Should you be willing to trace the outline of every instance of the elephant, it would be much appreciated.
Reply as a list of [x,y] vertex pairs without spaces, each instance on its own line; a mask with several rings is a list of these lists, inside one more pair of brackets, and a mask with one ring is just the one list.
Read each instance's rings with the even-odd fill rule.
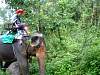
[[12,44],[7,43],[7,44],[2,43],[2,41],[0,38],[0,61],[2,65],[2,62],[5,62],[4,66],[2,67],[7,68],[11,65],[10,64],[17,61],[20,67],[20,75],[29,75],[28,64],[29,63],[28,60],[29,60],[31,56],[35,56],[38,60],[39,68],[40,75],[45,75],[45,54],[46,50],[44,38],[42,33],[38,32],[35,32],[32,36],[28,37],[30,36],[26,37],[28,36],[24,36],[22,40],[21,41],[20,39],[21,43],[18,41],[20,40],[18,40]]

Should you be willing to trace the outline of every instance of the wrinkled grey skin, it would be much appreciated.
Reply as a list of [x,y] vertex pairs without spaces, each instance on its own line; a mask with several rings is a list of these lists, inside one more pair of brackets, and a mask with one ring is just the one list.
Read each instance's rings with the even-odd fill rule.
[[4,62],[3,61],[5,62],[4,68],[6,68],[13,62],[17,60],[19,64],[20,68],[20,74],[23,75],[29,75],[28,72],[28,66],[27,59],[21,52],[22,48],[23,48],[21,44],[18,43],[20,42],[16,42],[13,44],[3,44],[0,38],[0,62]]
[[[14,44],[12,47],[12,44],[4,44],[1,42],[1,38],[0,40],[0,62],[5,61],[6,62],[5,67],[6,69],[9,65],[12,66],[10,64],[15,61],[17,60],[18,63],[20,68],[20,75],[29,75],[28,68],[28,64],[26,54],[27,56],[26,52],[26,48],[27,48],[26,44],[19,44],[18,42],[14,43]],[[35,33],[31,38],[31,45],[29,45],[28,52],[29,55],[34,56],[35,55],[36,56],[38,60],[39,66],[40,75],[45,75],[45,67],[44,63],[45,57],[45,46],[43,38],[43,35],[40,33]],[[36,48],[36,46],[38,46],[39,44],[39,48]],[[14,45],[14,50],[13,52],[13,47]],[[13,64],[14,66],[16,65],[14,64]],[[16,68],[18,71],[17,67]]]
[[20,75],[20,71],[18,62],[17,61],[12,63],[11,63],[9,67],[8,66],[7,70],[10,74],[11,75]]

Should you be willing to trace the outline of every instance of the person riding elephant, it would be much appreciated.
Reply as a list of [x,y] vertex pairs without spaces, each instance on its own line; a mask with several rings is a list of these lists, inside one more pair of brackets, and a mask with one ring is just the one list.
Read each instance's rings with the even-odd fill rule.
[[10,19],[11,19],[11,24],[12,22],[15,26],[16,24],[16,27],[20,26],[21,22],[20,16],[24,14],[26,12],[22,9],[20,9],[16,10],[16,11]]
[[13,15],[10,19],[11,19],[11,23],[13,24],[14,28],[18,29],[17,30],[17,33],[15,35],[15,39],[22,39],[23,36],[27,36],[29,33],[28,28],[26,24],[21,22],[20,16],[25,14],[25,10],[21,9],[17,9]]

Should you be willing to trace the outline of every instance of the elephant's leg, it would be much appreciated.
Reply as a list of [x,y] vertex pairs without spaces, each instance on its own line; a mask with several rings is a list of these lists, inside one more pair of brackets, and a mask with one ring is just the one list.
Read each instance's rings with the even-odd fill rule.
[[3,63],[4,62],[0,61],[0,69],[4,68],[3,67]]
[[19,45],[20,44],[17,43],[13,44],[14,53],[16,57],[19,64],[20,70],[21,75],[29,75],[28,66],[27,58],[23,55],[21,53],[20,47],[18,47]]
[[4,68],[4,65],[2,61],[0,61],[0,69],[5,72],[6,70],[6,68]]
[[3,68],[4,73],[8,67],[12,62],[4,62],[6,63],[2,65],[4,65]]
[[5,62],[4,67],[4,68],[8,68],[8,66],[13,62]]
[[12,62],[7,69],[11,75],[20,75],[19,65],[17,61],[16,62]]
[[40,47],[37,51],[36,54],[37,60],[38,58],[39,67],[40,75],[45,75],[45,53],[44,49],[45,51],[44,47]]

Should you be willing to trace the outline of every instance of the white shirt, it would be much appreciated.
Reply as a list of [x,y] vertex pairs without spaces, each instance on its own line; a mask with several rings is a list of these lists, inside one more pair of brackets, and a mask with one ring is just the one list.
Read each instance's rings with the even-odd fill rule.
[[15,14],[9,19],[11,19],[11,23],[14,23],[17,19],[16,15],[17,17],[17,14]]

